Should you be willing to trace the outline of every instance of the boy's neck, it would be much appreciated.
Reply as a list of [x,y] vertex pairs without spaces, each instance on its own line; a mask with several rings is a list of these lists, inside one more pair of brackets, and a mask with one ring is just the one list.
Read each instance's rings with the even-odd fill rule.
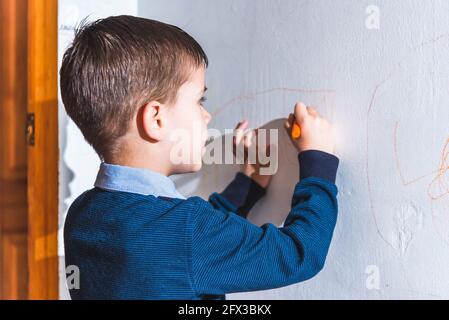
[[145,145],[145,146],[139,143],[139,136],[135,131],[131,130],[125,136],[121,137],[117,147],[116,152],[104,156],[104,161],[109,164],[117,165],[135,168],[146,169],[159,173],[168,177],[173,174],[172,171],[173,169],[169,160],[162,156],[168,153],[160,146],[156,147]]
[[163,163],[157,163],[157,161],[149,161],[149,158],[141,159],[143,158],[129,157],[112,157],[108,158],[105,158],[105,163],[135,168],[145,169],[162,174],[166,176],[170,176],[170,169],[165,167]]

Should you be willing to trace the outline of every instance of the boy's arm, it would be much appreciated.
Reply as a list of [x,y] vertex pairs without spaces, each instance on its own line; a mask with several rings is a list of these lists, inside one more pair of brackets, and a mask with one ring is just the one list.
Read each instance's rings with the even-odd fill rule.
[[215,210],[207,201],[201,201],[194,216],[192,229],[192,282],[198,294],[218,294],[262,290],[280,287],[306,280],[317,274],[323,267],[331,240],[337,217],[337,188],[335,184],[335,178],[339,160],[333,155],[315,150],[310,150],[299,153],[298,157],[301,169],[300,174],[301,181],[296,184],[291,204],[292,208],[282,228],[269,223],[259,227],[231,212]]
[[238,172],[231,183],[227,186],[223,192],[219,193],[215,192],[211,194],[208,200],[216,210],[236,213],[245,219],[249,212],[256,202],[266,194],[266,189],[261,186],[256,182],[242,172]]

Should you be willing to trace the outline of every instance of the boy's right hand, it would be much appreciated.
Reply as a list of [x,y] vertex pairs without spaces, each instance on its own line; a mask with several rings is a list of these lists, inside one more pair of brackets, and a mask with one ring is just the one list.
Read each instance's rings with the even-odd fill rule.
[[[334,153],[334,130],[331,124],[325,119],[321,117],[313,107],[307,107],[301,102],[297,102],[294,109],[294,114],[290,114],[288,119],[284,124],[287,131],[295,146],[298,150],[300,152],[308,150],[317,150],[326,152],[332,154]],[[291,132],[294,121],[300,126],[301,134],[298,139],[292,139]]]

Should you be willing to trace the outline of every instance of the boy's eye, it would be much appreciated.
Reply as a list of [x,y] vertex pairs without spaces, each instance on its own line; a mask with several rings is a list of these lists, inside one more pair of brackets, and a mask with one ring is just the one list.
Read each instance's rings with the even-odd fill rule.
[[207,98],[206,97],[202,97],[199,102],[201,106],[203,106],[203,102],[204,104],[207,100]]

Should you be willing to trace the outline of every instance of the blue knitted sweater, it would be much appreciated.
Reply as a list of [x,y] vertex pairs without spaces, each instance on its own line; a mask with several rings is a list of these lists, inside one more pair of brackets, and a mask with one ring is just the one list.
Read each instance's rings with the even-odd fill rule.
[[258,227],[245,218],[256,201],[267,191],[242,173],[237,173],[234,179],[222,193],[213,192],[207,201],[197,196],[181,199],[106,190],[94,188],[81,194],[70,207],[65,223],[64,234],[66,265],[76,265],[80,272],[80,288],[70,290],[71,299],[225,299],[225,293],[254,291],[281,287],[310,279],[323,268],[337,218],[337,190],[335,179],[339,160],[334,155],[315,150],[308,150],[297,155],[300,165],[300,180],[295,186],[291,203],[291,210],[283,226],[279,228],[269,222]]

